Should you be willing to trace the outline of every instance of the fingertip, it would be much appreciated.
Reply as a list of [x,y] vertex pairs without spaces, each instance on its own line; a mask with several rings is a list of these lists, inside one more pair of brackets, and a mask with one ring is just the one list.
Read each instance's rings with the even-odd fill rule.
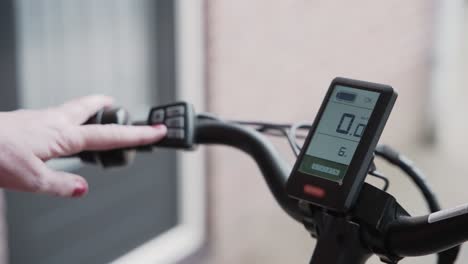
[[77,198],[85,196],[87,193],[87,189],[83,187],[76,187],[73,192],[71,196],[73,198]]
[[153,125],[152,127],[162,134],[166,134],[167,132],[167,127],[165,125],[161,124],[156,124],[158,125]]
[[87,182],[84,178],[78,177],[75,180],[74,188],[72,193],[71,196],[71,197],[76,198],[82,197],[86,195],[88,193],[89,187]]
[[144,143],[146,144],[149,143],[153,143],[159,141],[164,138],[167,134],[167,127],[164,125],[156,125],[151,127],[155,130],[155,133],[151,133],[154,135],[151,135],[147,140],[149,141]]

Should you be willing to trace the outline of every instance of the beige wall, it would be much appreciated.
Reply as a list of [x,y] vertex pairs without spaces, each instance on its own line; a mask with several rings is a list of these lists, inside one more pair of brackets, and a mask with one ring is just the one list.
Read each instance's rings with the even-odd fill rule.
[[[336,76],[341,76],[391,84],[399,91],[400,97],[382,140],[409,153],[420,153],[412,147],[420,135],[424,118],[424,95],[427,90],[433,25],[432,1],[374,1],[368,0],[356,1],[254,0],[208,0],[208,78],[210,97],[210,110],[226,118],[255,120],[284,121],[312,120],[332,78]],[[212,209],[214,228],[213,263],[306,263],[311,254],[314,244],[302,227],[288,218],[275,204],[253,162],[245,154],[226,148],[218,147],[210,150],[213,205]],[[397,193],[406,201],[405,205],[417,212],[424,212],[425,208],[419,195],[409,182],[395,177],[391,191]],[[293,161],[290,151],[282,141],[279,146],[289,159]],[[416,263],[428,263],[426,258]]]

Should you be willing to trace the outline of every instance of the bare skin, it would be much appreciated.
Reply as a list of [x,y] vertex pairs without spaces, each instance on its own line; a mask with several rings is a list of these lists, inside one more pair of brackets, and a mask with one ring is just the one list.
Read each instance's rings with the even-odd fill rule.
[[60,106],[39,110],[20,110],[9,112],[0,112],[0,188],[29,192],[48,194],[63,197],[82,197],[88,192],[88,185],[84,177],[67,172],[53,170],[45,165],[45,162],[51,159],[74,154],[86,150],[106,150],[148,144],[156,142],[164,137],[166,133],[166,126],[130,126],[108,125],[81,125],[101,108],[112,105],[113,99],[107,96],[95,95],[72,100]]

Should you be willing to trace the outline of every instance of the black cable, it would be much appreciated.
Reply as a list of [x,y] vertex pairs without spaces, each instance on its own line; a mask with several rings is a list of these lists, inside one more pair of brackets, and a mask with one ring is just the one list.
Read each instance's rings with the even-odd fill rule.
[[377,171],[370,171],[369,173],[370,175],[379,179],[383,181],[384,183],[384,185],[382,189],[383,191],[387,191],[390,183],[388,178],[386,177],[381,173]]
[[219,121],[223,121],[219,117],[213,114],[209,113],[198,113],[197,116],[198,118],[214,120]]
[[[300,150],[301,149],[296,146],[296,139],[292,137],[291,133],[290,132],[290,128],[293,126],[290,124],[285,124],[273,123],[253,121],[228,121],[231,122],[236,123],[242,125],[246,125],[253,126],[257,127],[255,129],[260,132],[276,136],[285,136],[295,156],[299,155]],[[276,133],[272,134],[271,131],[276,131],[281,132],[278,134]]]
[[303,147],[297,141],[298,136],[297,135],[297,130],[301,129],[305,129],[310,130],[311,126],[309,122],[303,121],[302,122],[298,122],[292,125],[290,129],[290,133],[292,138],[294,138],[294,144],[299,150]]
[[283,128],[287,129],[291,127],[292,125],[293,124],[281,123],[275,123],[256,121],[243,121],[235,120],[231,120],[227,122],[229,122],[236,123],[242,125],[246,125],[263,127],[276,128]]
[[285,136],[284,133],[278,130],[274,130],[268,129],[270,130],[262,129],[258,129],[256,130],[264,134],[271,136],[279,137],[283,137]]
[[375,150],[375,154],[383,158],[390,163],[398,167],[404,171],[421,191],[427,203],[430,212],[435,212],[441,210],[440,205],[434,193],[426,180],[426,178],[420,170],[414,166],[412,161],[400,154],[396,151],[390,147],[385,145],[379,145]]
[[296,157],[298,156],[300,152],[300,148],[298,148],[295,144],[295,140],[292,136],[290,132],[289,130],[289,132],[285,129],[281,130],[283,131],[291,148],[292,149],[294,154]]

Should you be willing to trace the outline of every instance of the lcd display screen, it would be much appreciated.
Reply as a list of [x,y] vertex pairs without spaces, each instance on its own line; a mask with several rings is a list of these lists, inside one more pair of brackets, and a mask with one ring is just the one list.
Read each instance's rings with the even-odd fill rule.
[[299,167],[299,171],[303,173],[326,179],[342,184],[344,178],[358,146],[365,131],[368,122],[373,112],[380,95],[380,93],[340,85],[336,85],[333,90],[305,153]]

